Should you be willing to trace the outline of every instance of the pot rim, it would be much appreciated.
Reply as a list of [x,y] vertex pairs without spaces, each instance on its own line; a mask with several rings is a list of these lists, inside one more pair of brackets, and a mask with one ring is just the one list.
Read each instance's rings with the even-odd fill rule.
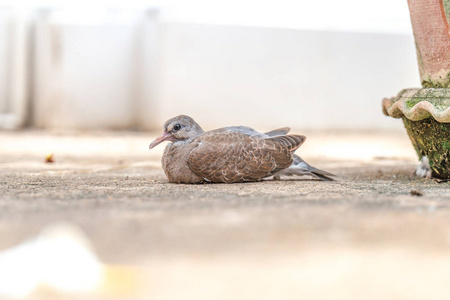
[[432,117],[437,121],[443,123],[450,123],[450,88],[425,88],[423,89],[413,88],[411,89],[405,89],[399,92],[397,96],[390,98],[383,98],[382,105],[383,113],[394,118],[400,118],[405,117],[412,121],[419,121],[427,118]]

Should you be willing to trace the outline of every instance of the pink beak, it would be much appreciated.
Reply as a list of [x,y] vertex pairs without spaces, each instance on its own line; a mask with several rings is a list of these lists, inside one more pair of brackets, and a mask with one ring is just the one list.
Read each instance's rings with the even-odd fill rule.
[[165,141],[173,141],[173,138],[171,134],[165,131],[162,135],[158,137],[150,144],[149,149],[151,149],[158,145],[159,144]]

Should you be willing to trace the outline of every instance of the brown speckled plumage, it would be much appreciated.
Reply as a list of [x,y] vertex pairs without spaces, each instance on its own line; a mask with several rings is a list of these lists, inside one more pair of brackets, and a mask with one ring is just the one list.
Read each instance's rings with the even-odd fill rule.
[[280,170],[289,167],[293,161],[292,153],[302,144],[305,138],[302,136],[293,135],[262,139],[258,138],[253,138],[245,134],[223,130],[215,130],[206,133],[200,136],[196,140],[197,145],[190,153],[187,163],[193,172],[207,181],[212,182],[223,182],[227,183],[251,181],[256,181],[274,174]]
[[[229,183],[252,181],[258,181],[266,177],[272,176],[281,171],[290,167],[294,160],[294,151],[299,148],[306,138],[300,135],[286,135],[288,128],[282,128],[266,134],[261,134],[247,127],[228,127],[206,132],[190,117],[181,115],[165,122],[163,135],[155,140],[150,146],[151,149],[164,140],[173,142],[167,146],[163,154],[162,163],[163,168],[170,182],[177,183],[200,183],[204,182]],[[279,133],[283,135],[275,135]]]

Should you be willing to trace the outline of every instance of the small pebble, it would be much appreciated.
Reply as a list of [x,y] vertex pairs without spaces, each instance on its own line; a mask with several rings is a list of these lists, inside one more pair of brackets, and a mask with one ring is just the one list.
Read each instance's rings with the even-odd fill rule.
[[410,191],[410,194],[414,196],[423,196],[423,195],[422,191],[418,190],[414,190],[414,189]]

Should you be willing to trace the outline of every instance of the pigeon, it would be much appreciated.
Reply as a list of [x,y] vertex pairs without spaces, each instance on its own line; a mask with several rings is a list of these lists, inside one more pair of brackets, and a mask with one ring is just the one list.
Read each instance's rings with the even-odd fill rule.
[[286,127],[263,133],[246,126],[233,126],[221,128],[205,132],[190,116],[180,115],[165,121],[163,134],[150,143],[149,150],[165,141],[172,142],[166,146],[162,159],[162,166],[170,183],[232,183],[260,181],[265,178],[273,177],[278,180],[281,176],[299,176],[308,175],[321,180],[332,180],[333,174],[313,167],[293,153],[305,142],[306,136],[289,134],[290,129]]

